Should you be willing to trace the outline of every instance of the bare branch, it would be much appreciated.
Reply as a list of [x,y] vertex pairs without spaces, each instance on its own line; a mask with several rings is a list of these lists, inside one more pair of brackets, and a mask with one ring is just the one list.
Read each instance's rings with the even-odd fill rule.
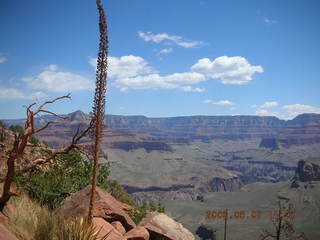
[[33,162],[25,168],[16,171],[15,167],[15,163],[17,159],[22,158],[26,147],[35,147],[28,142],[29,137],[47,128],[51,124],[58,123],[51,121],[47,122],[44,126],[36,130],[34,126],[34,117],[41,112],[44,112],[62,119],[66,119],[66,117],[47,110],[42,109],[44,106],[66,98],[71,99],[70,94],[42,103],[34,113],[31,108],[37,103],[33,103],[27,107],[27,118],[25,124],[24,133],[20,135],[15,134],[15,138],[13,146],[11,150],[8,154],[7,165],[7,172],[5,178],[1,197],[0,198],[0,210],[2,210],[9,200],[11,196],[10,190],[11,186],[14,181],[16,175],[32,170],[38,165],[50,162],[53,159],[59,154],[67,153],[71,150],[78,147],[77,145],[81,139],[81,138],[85,136],[93,125],[91,121],[89,125],[84,131],[80,132],[80,125],[78,128],[76,133],[73,137],[70,145],[64,148],[55,151],[44,159],[39,159]]
[[27,117],[30,113],[31,111],[32,113],[31,109],[35,104],[36,106],[36,102],[35,102],[31,104],[27,107],[26,111]]
[[42,112],[47,113],[49,114],[65,120],[69,118],[66,116],[65,116],[51,112],[51,111],[41,109],[41,110],[38,111],[38,113]]
[[60,122],[50,121],[46,123],[46,125],[41,128],[34,131],[35,134],[45,129],[51,124],[57,124]]
[[78,129],[76,133],[73,137],[71,142],[69,146],[53,151],[50,155],[43,159],[38,159],[34,161],[28,166],[18,171],[17,170],[17,174],[21,174],[34,170],[37,166],[42,165],[48,163],[57,156],[61,154],[65,154],[69,152],[73,149],[79,149],[78,142],[87,134],[91,127],[91,125],[88,126],[88,127],[79,134],[80,131],[78,127]]
[[71,99],[70,94],[69,92],[69,94],[56,98],[52,100],[47,101],[40,105],[36,111],[35,110],[34,115],[37,115],[40,111],[41,110],[42,110],[45,105],[54,103],[55,102],[62,99],[67,99],[65,98]]

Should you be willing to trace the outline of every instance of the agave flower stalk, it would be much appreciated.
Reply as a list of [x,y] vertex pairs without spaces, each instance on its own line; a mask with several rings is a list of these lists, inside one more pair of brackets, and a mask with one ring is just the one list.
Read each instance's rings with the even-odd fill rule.
[[91,125],[92,123],[92,135],[94,139],[93,161],[92,183],[88,217],[88,222],[91,223],[92,222],[94,205],[95,191],[97,183],[98,171],[99,156],[102,138],[103,124],[105,112],[105,97],[107,81],[107,67],[108,45],[108,41],[107,24],[106,19],[105,12],[102,5],[101,0],[96,0],[96,2],[99,14],[99,20],[100,40],[98,57],[97,61],[96,80],[96,84]]

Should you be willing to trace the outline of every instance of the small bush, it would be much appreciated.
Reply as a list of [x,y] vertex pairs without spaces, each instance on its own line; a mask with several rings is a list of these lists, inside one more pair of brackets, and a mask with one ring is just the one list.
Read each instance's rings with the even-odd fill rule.
[[39,139],[32,135],[31,137],[30,135],[29,142],[34,145],[38,145],[40,143]]
[[[72,193],[80,190],[91,184],[92,166],[90,162],[84,160],[78,152],[73,151],[68,154],[61,155],[54,159],[53,163],[50,168],[44,171],[42,170],[22,176],[18,176],[16,177],[18,187],[27,192],[29,196],[43,204],[47,205],[52,209],[59,207],[65,197]],[[131,205],[135,205],[134,201],[130,195],[115,181],[105,181],[109,175],[109,169],[107,165],[99,165],[98,186],[105,189],[112,195],[120,201],[127,203]]]
[[24,131],[24,130],[21,126],[17,125],[11,125],[9,128],[12,132],[17,133],[20,135],[23,135]]
[[126,203],[132,206],[135,206],[136,204],[134,200],[126,191],[117,181],[113,180],[114,181],[108,181],[103,184],[99,185],[104,189],[105,189],[113,196],[118,200],[122,202]]
[[152,211],[156,211],[161,213],[165,213],[165,208],[159,201],[157,205],[155,202],[151,201],[144,201],[142,205],[140,207],[136,207],[133,209],[129,210],[129,212],[128,213],[132,220],[137,224],[139,224],[144,217],[145,217],[148,212]]

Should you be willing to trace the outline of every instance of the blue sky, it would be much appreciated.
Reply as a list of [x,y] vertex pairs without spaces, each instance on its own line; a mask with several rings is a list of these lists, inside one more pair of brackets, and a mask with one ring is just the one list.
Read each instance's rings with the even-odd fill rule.
[[[153,117],[198,115],[273,115],[285,119],[290,119],[301,113],[308,112],[320,113],[319,84],[320,69],[319,65],[320,47],[320,2],[316,0],[163,0],[159,1],[141,0],[102,0],[108,15],[110,48],[109,69],[106,114],[141,115]],[[71,92],[72,101],[66,101],[53,105],[49,109],[61,113],[68,113],[79,109],[87,112],[91,111],[95,76],[95,60],[98,48],[98,17],[94,0],[88,1],[72,0],[64,1],[34,0],[30,1],[20,0],[13,1],[2,0],[0,6],[0,118],[13,118],[24,117],[25,110],[23,106],[36,101],[40,102]]]

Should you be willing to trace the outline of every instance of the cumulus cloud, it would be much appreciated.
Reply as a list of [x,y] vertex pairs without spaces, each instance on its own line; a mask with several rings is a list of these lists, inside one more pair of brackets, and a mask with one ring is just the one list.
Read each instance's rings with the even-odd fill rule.
[[[148,62],[141,57],[137,56],[129,55],[128,56],[116,57],[111,57],[113,56],[108,57],[108,77],[113,78],[121,78],[134,77],[142,75],[144,75],[152,73],[156,73],[156,72],[153,68],[149,66]],[[97,58],[90,58],[89,63],[96,69],[97,62]]]
[[191,67],[192,71],[204,74],[208,78],[216,79],[220,79],[223,84],[246,84],[252,80],[253,74],[257,72],[260,73],[264,71],[262,66],[254,66],[249,63],[248,60],[243,57],[238,56],[232,57],[222,56],[217,58],[212,61],[208,58],[199,59],[198,62]]
[[201,92],[205,89],[197,88],[193,88],[188,85],[198,83],[205,80],[205,78],[202,74],[189,72],[185,73],[176,73],[164,76],[157,74],[151,74],[143,76],[132,77],[122,78],[117,79],[116,82],[117,87],[124,91],[131,89],[180,89],[184,91],[193,92]]
[[283,106],[283,110],[284,108],[287,112],[288,118],[293,118],[300,114],[307,113],[316,113],[320,114],[320,108],[314,107],[314,106],[299,104],[294,104],[290,105],[287,105]]
[[163,41],[174,43],[181,47],[188,48],[200,47],[200,46],[204,45],[204,43],[200,41],[189,41],[184,39],[180,36],[175,35],[171,35],[167,33],[164,33],[154,34],[151,32],[145,32],[139,31],[138,33],[139,37],[145,41],[149,41],[157,43],[165,42]]
[[28,88],[35,89],[40,89],[49,91],[54,92],[62,93],[63,92],[70,92],[82,90],[94,90],[94,83],[89,79],[83,76],[74,73],[68,72],[64,72],[58,71],[57,65],[52,64],[47,67],[40,73],[36,76],[23,78],[22,80],[26,83]]
[[[130,56],[114,57],[109,57],[108,77],[113,80],[116,87],[123,91],[127,91],[131,89],[137,90],[146,89],[179,89],[188,92],[203,92],[205,89],[198,87],[190,86],[215,78],[223,78],[223,82],[226,83],[242,84],[242,82],[252,80],[252,75],[256,72],[261,72],[264,70],[259,66],[251,66],[245,58],[241,57],[220,57],[212,61],[209,59],[201,59],[188,71],[180,73],[174,73],[166,75],[162,75],[152,68],[146,60],[138,56],[128,55]],[[88,62],[96,69],[96,58],[91,58]]]
[[[205,90],[202,88],[189,86],[198,83],[205,80],[205,76],[199,73],[193,72],[175,73],[163,76],[157,73],[157,71],[151,67],[147,61],[141,57],[137,56],[129,55],[130,56],[114,57],[109,57],[109,61],[108,76],[112,79],[114,79],[115,85],[119,89],[124,92],[131,89],[135,90],[150,89],[179,89],[183,91],[190,92],[202,92]],[[91,58],[89,62],[94,67],[96,67],[97,58]]]
[[234,105],[235,103],[231,101],[227,100],[214,101],[209,99],[207,99],[202,102],[206,104],[221,105]]
[[269,101],[271,102],[266,102],[259,107],[261,108],[270,108],[278,106],[278,102],[274,101]]
[[46,94],[42,92],[37,92],[30,94],[26,94],[19,90],[14,88],[0,88],[0,99],[30,99],[34,100],[39,99],[47,96],[46,95]]

